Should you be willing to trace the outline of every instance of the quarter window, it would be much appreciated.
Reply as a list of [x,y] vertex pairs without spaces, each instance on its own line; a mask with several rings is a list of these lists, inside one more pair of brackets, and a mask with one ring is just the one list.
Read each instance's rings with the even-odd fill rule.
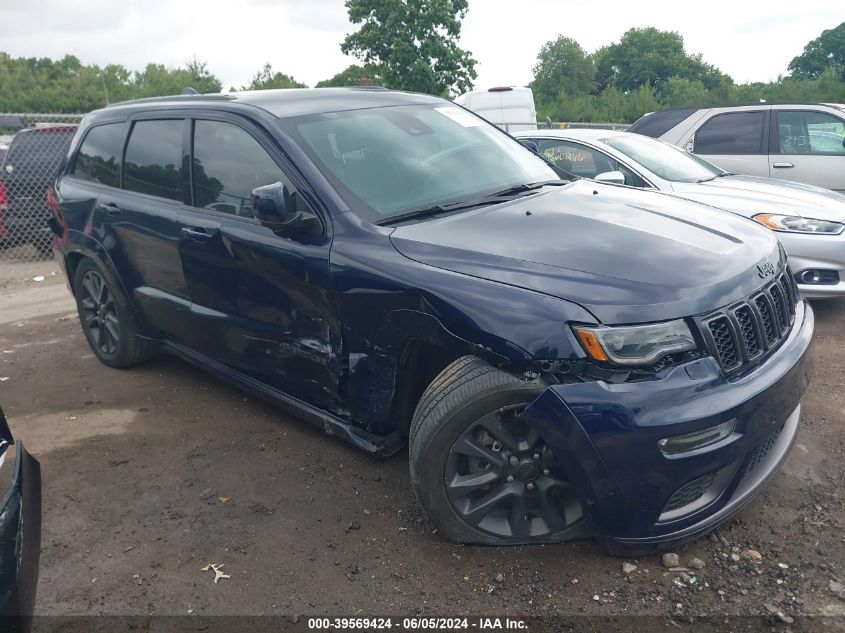
[[251,218],[251,193],[253,189],[280,181],[293,191],[292,185],[276,163],[255,138],[242,129],[232,124],[215,121],[197,120],[194,125],[193,158],[193,194],[194,206]]
[[717,115],[705,123],[696,133],[694,144],[694,153],[704,155],[728,155],[763,154],[764,111],[753,111],[751,112],[734,112]]
[[778,150],[779,154],[845,154],[845,124],[843,120],[823,112],[813,111],[778,111],[777,116]]
[[120,166],[122,150],[125,137],[124,130],[124,124],[120,123],[102,125],[92,128],[87,134],[76,157],[73,174],[76,178],[113,187],[119,187]]
[[127,146],[124,162],[124,174],[123,187],[129,190],[182,202],[181,182],[183,120],[154,120],[152,121],[139,121],[134,124]]

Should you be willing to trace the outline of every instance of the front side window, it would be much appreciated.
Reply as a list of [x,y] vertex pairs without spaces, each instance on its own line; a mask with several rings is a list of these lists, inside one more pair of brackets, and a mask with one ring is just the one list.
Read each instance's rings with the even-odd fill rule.
[[150,121],[139,121],[134,124],[131,131],[125,154],[123,187],[128,190],[178,201],[182,200],[181,182],[182,140],[184,125],[183,120],[152,120]]
[[463,201],[519,185],[560,179],[554,170],[532,152],[479,117],[456,106],[444,103],[435,105],[402,105],[297,117],[281,121],[280,125],[296,141],[354,211],[365,220],[376,222],[414,210]]
[[845,155],[845,121],[827,113],[815,111],[799,111],[789,110],[777,112],[778,152],[782,154],[840,154]]
[[232,124],[217,121],[197,120],[194,124],[192,181],[194,206],[245,217],[252,217],[251,195],[252,189],[282,181],[290,189],[291,185],[276,163],[256,139],[244,130]]
[[765,113],[761,111],[733,112],[716,115],[699,128],[695,135],[694,146],[694,152],[698,154],[711,155],[730,155],[763,154],[763,140],[764,118]]
[[86,135],[77,155],[72,175],[78,179],[114,187],[119,187],[120,165],[125,135],[125,127],[123,123],[115,123],[102,125],[92,128]]
[[610,156],[596,149],[566,140],[560,139],[536,139],[538,149],[543,156],[558,167],[568,172],[578,176],[591,179],[602,173],[613,171],[619,171],[623,173],[626,186],[645,187],[645,182],[639,176]]
[[623,134],[602,139],[603,143],[613,148],[661,178],[673,182],[699,182],[709,180],[727,172],[706,161],[677,147],[661,141],[634,134]]

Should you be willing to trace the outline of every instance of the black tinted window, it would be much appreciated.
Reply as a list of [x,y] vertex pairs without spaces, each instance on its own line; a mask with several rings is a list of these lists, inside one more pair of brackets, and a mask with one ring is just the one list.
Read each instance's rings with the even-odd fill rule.
[[181,165],[183,122],[179,120],[159,120],[155,121],[139,121],[134,124],[128,143],[125,156],[123,185],[125,189],[155,196],[181,201]]
[[276,163],[252,136],[237,126],[221,122],[199,120],[195,122],[193,152],[193,184],[194,206],[200,207],[252,218],[251,193],[253,189],[277,182],[282,182],[292,189],[290,183]]
[[67,154],[72,138],[76,131],[76,126],[57,126],[23,130],[16,134],[10,146],[5,159],[6,177],[16,177],[47,181],[54,175],[61,161]]
[[763,154],[763,132],[764,112],[733,112],[717,115],[706,122],[696,133],[694,144],[694,152],[698,154],[713,155]]
[[636,133],[656,138],[660,137],[685,119],[698,110],[695,108],[685,108],[683,109],[676,109],[652,113],[644,116],[637,120],[627,131]]
[[119,181],[120,163],[124,139],[124,125],[119,123],[98,126],[91,129],[86,135],[77,155],[73,172],[74,176],[83,180],[95,182],[114,187],[119,187]]

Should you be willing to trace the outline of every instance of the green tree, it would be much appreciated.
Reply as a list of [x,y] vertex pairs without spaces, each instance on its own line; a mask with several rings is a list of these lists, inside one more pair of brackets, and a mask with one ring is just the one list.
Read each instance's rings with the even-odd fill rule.
[[665,107],[696,106],[702,106],[708,104],[710,99],[710,91],[698,80],[691,80],[681,77],[670,77],[666,82],[663,89],[662,102]]
[[561,35],[556,39],[545,44],[541,48],[537,58],[537,62],[533,69],[534,78],[530,85],[537,99],[544,102],[553,101],[561,91],[571,94],[590,94],[595,88],[595,79],[596,69],[595,64],[576,40]]
[[372,65],[367,65],[363,66],[354,64],[348,67],[343,71],[326,80],[321,81],[316,84],[316,88],[331,87],[340,87],[359,86],[362,80],[367,79],[372,80],[374,85],[383,85],[382,70],[376,66]]
[[201,94],[220,92],[222,85],[218,78],[211,74],[204,62],[194,59],[184,68],[169,69],[160,64],[148,64],[142,72],[133,74],[132,89],[133,98],[172,95],[180,94],[184,88],[191,87]]
[[650,85],[660,93],[670,77],[679,77],[693,81],[699,81],[709,89],[718,85],[724,75],[714,67],[702,61],[701,55],[690,55],[685,51],[682,37],[676,32],[663,31],[651,27],[642,29],[634,28],[624,33],[620,41],[596,51],[597,79],[601,90],[612,85],[624,91],[636,90],[640,85]]
[[794,76],[815,79],[819,78],[826,69],[831,68],[839,71],[840,75],[845,79],[845,22],[834,28],[823,31],[821,35],[807,44],[802,54],[793,58],[789,65],[788,69]]
[[306,85],[297,81],[291,76],[278,72],[274,72],[271,65],[268,61],[256,75],[255,75],[247,86],[242,86],[241,90],[287,89],[294,88],[306,88]]
[[476,75],[474,57],[457,45],[462,23],[468,8],[467,0],[346,0],[345,4],[352,24],[361,25],[357,32],[348,35],[340,46],[343,52],[382,69],[385,87],[442,95],[460,93],[471,89]]

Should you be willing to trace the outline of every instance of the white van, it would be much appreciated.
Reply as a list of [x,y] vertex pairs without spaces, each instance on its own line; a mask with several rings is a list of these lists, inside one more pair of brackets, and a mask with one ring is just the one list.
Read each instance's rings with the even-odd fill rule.
[[455,98],[454,102],[478,114],[490,122],[499,126],[509,132],[536,130],[536,111],[532,89],[525,87],[495,87],[487,90],[477,90],[468,92]]

